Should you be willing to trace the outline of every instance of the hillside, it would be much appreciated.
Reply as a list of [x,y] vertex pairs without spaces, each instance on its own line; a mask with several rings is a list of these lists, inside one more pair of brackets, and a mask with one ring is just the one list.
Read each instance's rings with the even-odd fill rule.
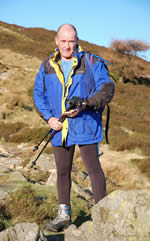
[[[54,40],[56,33],[55,31],[50,31],[45,29],[39,28],[26,28],[15,25],[5,23],[0,21],[0,34],[1,32],[0,41],[0,48],[4,49],[5,48],[11,49],[13,51],[22,54],[26,54],[33,57],[36,57],[42,60],[51,54],[55,48],[55,42]],[[103,58],[107,60],[111,63],[109,69],[114,78],[118,80],[118,79],[122,78],[124,82],[132,81],[134,82],[145,83],[149,85],[150,81],[150,63],[140,58],[136,57],[132,58],[126,55],[119,54],[113,51],[109,48],[104,47],[92,44],[82,40],[80,40],[79,43],[82,47],[84,49],[88,51],[103,57]]]
[[[7,141],[30,141],[41,137],[42,135],[36,133],[39,127],[43,128],[45,124],[37,115],[34,109],[32,97],[32,92],[34,83],[34,79],[40,65],[41,61],[45,58],[54,50],[55,46],[54,38],[56,33],[55,32],[39,28],[25,28],[14,25],[10,25],[6,23],[0,22],[0,76],[1,86],[0,93],[1,115],[0,134],[3,139]],[[146,153],[148,153],[150,149],[149,136],[150,131],[149,122],[150,117],[149,106],[149,78],[145,79],[145,85],[134,85],[130,83],[138,79],[141,84],[144,79],[144,77],[150,75],[150,63],[139,58],[135,58],[130,60],[133,65],[129,66],[128,63],[129,60],[127,56],[119,56],[111,50],[103,47],[94,45],[84,41],[80,41],[82,48],[95,53],[110,61],[110,72],[115,79],[119,80],[116,86],[116,94],[111,105],[110,142],[111,146],[117,150],[140,148]],[[134,70],[135,65],[139,74],[139,75],[130,80],[129,84],[122,84],[121,79],[126,79],[125,75],[120,75],[121,71],[125,73],[132,76],[133,73],[130,73],[130,66]],[[26,131],[31,127],[32,131]],[[121,70],[119,65],[123,65]],[[14,126],[10,126],[12,122]]]
[[[35,76],[38,70],[42,60],[50,54],[54,50],[55,46],[54,38],[56,33],[55,32],[37,28],[25,28],[0,22],[0,81],[1,85],[0,90],[0,135],[1,141],[6,142],[21,143],[19,142],[35,143],[41,139],[47,130],[46,124],[37,114],[34,107],[32,96]],[[150,151],[150,144],[149,139],[150,127],[149,122],[150,116],[149,101],[150,99],[149,92],[150,94],[149,79],[145,77],[145,85],[142,81],[144,80],[143,76],[148,76],[150,69],[150,63],[138,58],[131,59],[131,61],[136,63],[141,74],[131,79],[129,83],[124,84],[121,80],[126,78],[125,76],[120,74],[119,66],[124,62],[124,73],[131,74],[128,63],[129,59],[127,56],[120,56],[116,53],[112,54],[112,50],[99,46],[94,45],[84,41],[80,41],[82,48],[93,52],[110,61],[110,72],[113,77],[119,80],[116,84],[116,93],[114,99],[110,105],[111,109],[111,113],[109,135],[110,147],[115,150],[120,151],[128,149],[129,150],[139,150],[145,155],[149,155]],[[104,126],[106,121],[105,111],[103,117]],[[140,84],[135,85],[135,81],[139,80]],[[112,62],[118,58],[118,63]],[[143,66],[141,71],[139,66]]]
[[[1,215],[0,216],[0,231],[13,224],[21,222],[35,222],[41,225],[48,220],[47,211],[52,218],[56,215],[56,204],[57,202],[54,188],[50,189],[44,184],[51,172],[43,171],[36,169],[30,170],[26,168],[28,163],[35,158],[38,153],[34,154],[32,150],[35,144],[39,142],[48,131],[47,125],[39,116],[34,108],[33,97],[33,92],[34,80],[42,60],[48,56],[55,48],[55,32],[39,28],[25,28],[18,26],[0,22],[0,143],[0,183],[1,189],[8,185],[11,174],[15,176],[23,174],[23,178],[27,177],[28,187],[12,193],[4,206],[0,204]],[[130,58],[126,55],[120,55],[105,47],[99,46],[80,40],[80,44],[83,49],[90,51],[102,57],[110,62],[109,69],[111,74],[114,79],[118,80],[116,84],[116,92],[113,100],[110,105],[111,114],[110,117],[109,140],[109,145],[105,145],[105,138],[100,147],[100,160],[106,177],[107,185],[107,193],[120,189],[150,189],[150,140],[149,142],[150,127],[149,123],[150,117],[150,110],[149,106],[150,100],[150,63],[143,60],[137,57]],[[83,166],[79,152],[77,147],[75,154],[74,163],[73,180],[78,187],[90,190],[90,183]],[[78,195],[72,198],[74,211],[73,216],[73,221],[77,219],[77,226],[89,219],[90,209],[87,207],[85,198]],[[51,165],[51,162],[47,160],[47,154],[53,153],[50,143],[41,158],[41,166]],[[39,192],[45,199],[35,201]],[[105,128],[106,116],[106,109],[103,116],[103,125]],[[37,187],[32,181],[42,185]],[[54,161],[53,154],[48,156]],[[33,205],[29,207],[28,199]],[[90,198],[89,205],[93,202]],[[17,160],[19,164],[14,164]],[[3,222],[6,226],[2,226]]]

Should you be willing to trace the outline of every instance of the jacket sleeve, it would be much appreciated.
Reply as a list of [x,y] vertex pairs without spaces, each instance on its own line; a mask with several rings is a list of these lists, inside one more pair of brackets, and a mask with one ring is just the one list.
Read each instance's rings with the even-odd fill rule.
[[102,62],[98,61],[94,64],[93,65],[93,75],[96,85],[96,91],[94,95],[90,97],[86,100],[85,101],[87,105],[87,107],[96,111],[97,111],[102,107],[109,103],[112,99],[114,95],[115,89],[114,83],[111,81],[109,77],[107,68]]
[[44,120],[48,121],[49,118],[52,117],[52,113],[51,115],[50,110],[48,103],[47,93],[45,89],[45,91],[43,91],[45,82],[45,72],[42,64],[41,63],[40,69],[37,75],[36,75],[34,87],[33,96],[34,102],[36,109],[39,114]]

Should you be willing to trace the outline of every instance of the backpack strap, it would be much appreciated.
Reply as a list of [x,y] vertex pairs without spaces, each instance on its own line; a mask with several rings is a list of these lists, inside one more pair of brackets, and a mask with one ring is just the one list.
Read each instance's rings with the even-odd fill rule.
[[108,103],[107,106],[107,116],[105,130],[105,135],[106,143],[109,144],[108,137],[109,124],[110,116],[110,107]]
[[107,66],[110,64],[109,62],[101,57],[94,54],[91,55],[97,58]]
[[[88,73],[88,79],[90,75],[90,79],[91,77],[93,81],[94,79],[93,72],[92,73],[93,60],[93,56],[97,58],[107,66],[110,63],[99,56],[94,55],[89,53],[90,52],[86,52],[85,56],[85,60],[86,74],[87,72],[86,76]],[[108,103],[107,106],[107,115],[105,129],[105,135],[106,143],[109,144],[108,137],[109,124],[110,116],[110,107]],[[93,89],[94,87],[95,89],[95,80],[94,83]],[[102,112],[104,111],[104,107],[102,111]]]
[[[51,66],[49,62],[49,58],[47,58],[47,59],[43,61],[43,67],[46,75],[47,74],[48,74],[50,70]],[[45,86],[45,75],[43,78],[43,94],[44,94],[46,89]]]
[[87,98],[91,93],[95,92],[96,87],[94,78],[92,70],[93,60],[93,56],[88,52],[86,52],[85,55],[85,80],[84,89],[82,90],[83,92],[84,99],[88,99]]

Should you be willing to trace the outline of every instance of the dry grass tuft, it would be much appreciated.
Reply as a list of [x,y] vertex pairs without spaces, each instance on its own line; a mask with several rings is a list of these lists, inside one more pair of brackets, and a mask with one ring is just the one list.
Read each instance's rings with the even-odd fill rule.
[[12,224],[16,224],[17,223],[26,221],[31,222],[37,222],[35,223],[40,224],[48,217],[54,217],[56,214],[55,210],[56,198],[54,194],[52,192],[48,197],[44,197],[40,196],[29,186],[28,187],[24,187],[20,190],[16,192],[11,193],[9,198],[6,202],[4,206],[5,206],[5,210],[7,210],[5,215],[7,216],[8,220],[11,219]]
[[[37,189],[36,186],[32,186],[28,185],[19,190],[15,192],[11,193],[9,199],[8,198],[4,204],[0,204],[0,210],[4,210],[1,212],[0,221],[3,225],[8,226],[13,225],[17,223],[24,222],[35,222],[42,227],[48,221],[54,219],[57,214],[57,197],[55,188],[48,187],[45,189],[42,185],[41,189]],[[81,223],[89,218],[89,211],[86,204],[85,200],[81,199],[74,194],[73,193],[71,198],[72,214],[72,218],[73,222],[77,225],[81,224]],[[79,219],[80,216],[80,221]]]

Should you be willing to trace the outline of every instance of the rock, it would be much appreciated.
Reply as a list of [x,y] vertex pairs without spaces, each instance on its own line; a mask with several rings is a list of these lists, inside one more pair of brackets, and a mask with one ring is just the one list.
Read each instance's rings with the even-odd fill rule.
[[[83,189],[77,184],[73,181],[72,182],[72,190],[78,194],[79,195],[85,198],[86,199],[90,199],[92,196],[92,192],[91,194],[90,190],[85,190]],[[56,186],[57,178],[57,173],[55,169],[54,169],[50,171],[50,175],[46,183],[46,185],[51,186]]]
[[83,189],[77,184],[73,181],[72,182],[72,190],[78,194],[79,195],[83,197],[88,200],[89,199],[92,197],[92,192],[91,194],[90,190],[85,190]]
[[72,225],[69,226],[65,231],[65,241],[79,241],[83,240],[82,233],[79,229],[78,230],[76,226],[72,224]]
[[7,182],[0,184],[0,189],[4,191],[9,193],[10,192],[14,192],[20,189],[25,186],[26,182],[22,181],[11,181]]
[[[93,225],[93,229],[95,233],[95,241],[101,240],[118,241],[122,241],[131,240],[135,240],[146,241],[150,239],[150,200],[150,194],[148,194],[146,190],[127,190],[129,191],[121,190],[117,190],[109,195],[103,199],[97,204],[92,208]],[[100,239],[96,237],[102,237]]]
[[37,241],[47,241],[46,237],[44,237],[44,235],[37,224],[33,223],[19,223],[21,224],[17,224],[13,227],[11,227],[1,232],[0,233],[0,240],[3,241]]
[[[51,154],[42,153],[38,159],[36,163],[36,167],[37,166],[43,171],[50,171],[52,169],[56,169],[55,161],[54,156],[55,155]],[[38,154],[37,154],[33,156],[27,166],[30,167],[32,162],[33,161],[34,161]]]
[[92,208],[92,215],[93,221],[89,221],[82,224],[78,229],[74,228],[68,228],[65,232],[65,241],[76,241],[80,240],[85,241],[125,241],[129,240],[134,241],[146,241],[150,240],[150,190],[118,190],[113,192],[104,198]]
[[22,175],[23,174],[18,171],[14,171],[16,172],[12,172],[9,177],[8,182],[15,181],[21,181],[25,182],[26,180],[26,178]]
[[[93,237],[94,230],[92,229],[94,229],[93,225],[93,221],[88,221],[82,224],[84,225],[81,225],[80,230],[82,234],[81,238],[82,237],[83,237],[83,241],[94,241],[96,240],[94,236]],[[96,235],[98,239],[96,239],[101,241],[100,236],[99,237],[96,233],[95,235]],[[105,241],[104,239],[103,241]]]
[[[69,226],[68,229],[65,230],[65,241],[82,241],[80,240],[85,241],[95,241],[94,237],[93,236],[93,223],[92,221],[88,221],[84,223],[77,229],[78,228],[74,225]],[[104,239],[103,241],[105,241]]]
[[77,166],[77,164],[76,166],[74,162],[73,164],[72,171],[73,172],[78,176],[80,177],[78,178],[82,178],[80,179],[84,180],[88,177],[88,173],[84,171],[84,172],[80,170]]
[[4,200],[7,199],[8,195],[9,196],[8,192],[6,192],[0,189],[0,200]]
[[23,161],[22,158],[18,157],[12,158],[14,157],[6,156],[2,155],[4,156],[0,156],[0,172],[2,173],[8,171],[9,169],[13,169],[17,167],[15,166],[21,165],[19,164]]
[[54,169],[50,170],[50,175],[46,183],[46,185],[51,186],[56,186],[57,175],[56,170],[57,169]]
[[124,83],[125,81],[124,82],[124,77],[122,75],[119,79],[119,82]]
[[8,78],[9,74],[8,72],[2,72],[4,73],[0,73],[0,80],[3,80]]

